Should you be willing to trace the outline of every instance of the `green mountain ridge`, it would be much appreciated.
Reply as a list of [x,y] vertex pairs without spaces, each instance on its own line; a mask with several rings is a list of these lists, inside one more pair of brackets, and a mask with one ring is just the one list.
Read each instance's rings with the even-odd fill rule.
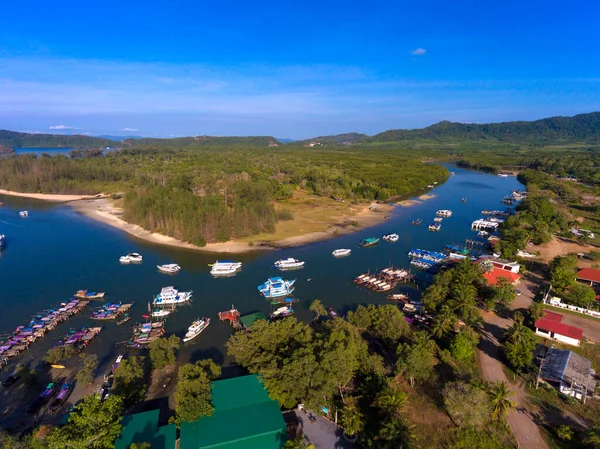
[[520,121],[483,124],[468,124],[443,121],[422,129],[406,130],[399,129],[386,131],[361,140],[359,143],[376,143],[395,142],[415,140],[431,140],[443,142],[450,142],[456,140],[479,140],[515,143],[540,144],[555,144],[579,142],[595,143],[600,142],[600,112],[592,112],[571,117],[557,116],[534,121]]
[[117,142],[107,139],[96,137],[81,135],[36,134],[24,133],[6,130],[0,130],[0,145],[12,148],[78,148],[82,147],[91,148],[112,147],[116,146]]
[[304,145],[312,143],[319,143],[324,145],[331,144],[342,144],[347,142],[352,143],[359,141],[368,137],[366,134],[352,132],[346,133],[334,135],[316,137],[293,142],[290,144],[297,145]]

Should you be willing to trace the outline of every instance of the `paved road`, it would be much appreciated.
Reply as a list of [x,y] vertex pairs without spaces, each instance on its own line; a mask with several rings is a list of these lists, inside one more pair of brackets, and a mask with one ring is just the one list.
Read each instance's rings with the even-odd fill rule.
[[[520,447],[530,449],[549,449],[538,426],[534,421],[532,411],[534,407],[527,401],[525,392],[521,385],[512,385],[503,371],[503,364],[500,358],[500,344],[503,330],[511,326],[512,320],[500,317],[493,313],[482,313],[485,324],[483,335],[479,347],[479,360],[482,370],[483,377],[490,382],[504,381],[511,385],[513,393],[513,399],[517,404],[517,409],[509,412],[508,421],[510,426]],[[511,310],[527,309],[532,301],[533,294],[528,283],[524,283],[520,287],[522,294],[511,305]]]
[[341,430],[332,422],[326,419],[316,415],[316,422],[311,423],[306,414],[296,409],[295,413],[298,419],[302,423],[303,432],[308,442],[314,444],[316,449],[351,449],[355,447],[343,438]]

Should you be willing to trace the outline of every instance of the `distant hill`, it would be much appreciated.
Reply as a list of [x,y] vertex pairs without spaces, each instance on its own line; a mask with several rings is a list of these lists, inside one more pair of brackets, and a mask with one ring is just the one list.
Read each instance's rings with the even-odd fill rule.
[[298,141],[295,139],[287,139],[277,138],[278,142],[286,144],[286,143],[290,143]]
[[231,137],[197,136],[195,137],[169,138],[151,138],[129,139],[124,140],[122,145],[129,148],[140,147],[163,147],[178,148],[216,146],[227,146],[232,147],[241,146],[264,147],[279,142],[274,137],[266,136]]
[[10,148],[69,148],[73,147],[80,148],[90,148],[113,147],[117,144],[115,141],[103,138],[79,135],[32,134],[23,133],[5,130],[0,130],[0,144]]
[[335,135],[325,136],[321,136],[294,142],[294,144],[299,144],[304,145],[314,143],[319,143],[323,145],[342,144],[346,144],[353,143],[360,140],[364,139],[368,137],[366,134],[363,134],[351,132],[352,133],[347,133]]
[[534,144],[557,144],[579,142],[600,142],[600,111],[568,117],[559,116],[533,121],[520,121],[485,124],[467,124],[444,121],[422,129],[406,130],[389,130],[361,140],[366,143],[379,143],[418,140],[433,140],[443,142],[449,142],[463,140],[479,140]]
[[98,135],[100,136],[96,136],[96,137],[110,140],[119,142],[128,139],[140,139],[143,137],[139,136],[123,136],[103,135]]

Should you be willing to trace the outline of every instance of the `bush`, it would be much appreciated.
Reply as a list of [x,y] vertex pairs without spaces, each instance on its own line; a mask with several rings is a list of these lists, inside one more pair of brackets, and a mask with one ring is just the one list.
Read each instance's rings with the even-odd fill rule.
[[290,210],[286,209],[282,209],[277,211],[276,212],[276,220],[279,221],[290,221],[294,219],[293,213]]
[[588,254],[588,257],[592,260],[596,261],[600,260],[600,251],[591,250]]

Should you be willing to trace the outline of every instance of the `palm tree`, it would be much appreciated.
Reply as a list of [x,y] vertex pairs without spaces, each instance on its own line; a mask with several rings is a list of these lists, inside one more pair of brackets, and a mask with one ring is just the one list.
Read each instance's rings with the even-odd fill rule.
[[382,410],[387,415],[393,416],[403,407],[406,401],[407,397],[405,393],[401,391],[389,387],[377,394],[376,400],[374,405]]
[[526,328],[521,321],[515,321],[511,327],[504,331],[503,335],[505,339],[514,343],[518,343],[521,339],[523,335],[526,331]]
[[436,317],[433,327],[432,331],[434,338],[441,338],[450,332],[453,328],[456,321],[456,316],[452,312],[448,306],[444,305],[439,313]]
[[309,308],[311,312],[315,313],[315,317],[314,320],[318,320],[321,316],[325,316],[327,315],[327,311],[322,303],[319,299],[315,299],[311,304]]
[[589,446],[593,448],[598,449],[600,448],[600,425],[599,427],[598,425],[593,427],[588,430],[584,439],[584,443]]
[[343,409],[340,421],[341,425],[344,429],[344,433],[349,437],[354,437],[363,429],[364,425],[363,418],[359,410],[353,405],[348,405]]
[[510,410],[512,410],[517,406],[516,402],[508,398],[512,393],[505,381],[495,383],[490,390],[489,394],[490,398],[490,402],[492,409],[492,418],[496,420],[502,420],[506,418]]
[[411,439],[411,430],[399,420],[395,418],[386,420],[380,429],[378,439],[383,440],[384,442],[383,448],[396,449],[401,447]]

